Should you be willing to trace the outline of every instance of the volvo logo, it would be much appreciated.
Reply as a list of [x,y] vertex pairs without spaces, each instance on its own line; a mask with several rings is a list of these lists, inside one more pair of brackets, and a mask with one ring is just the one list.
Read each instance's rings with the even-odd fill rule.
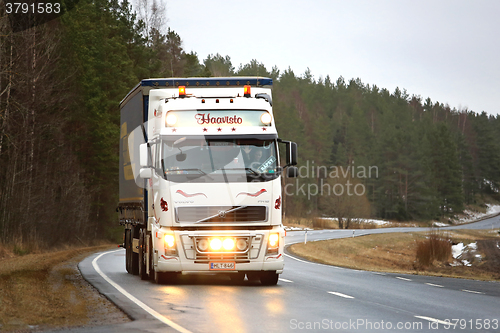
[[222,219],[224,219],[226,216],[226,211],[218,211],[218,217]]

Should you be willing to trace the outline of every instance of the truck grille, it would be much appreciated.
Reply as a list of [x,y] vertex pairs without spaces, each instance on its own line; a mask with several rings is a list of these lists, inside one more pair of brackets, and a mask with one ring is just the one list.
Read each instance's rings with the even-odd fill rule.
[[267,222],[267,206],[205,206],[203,207],[176,207],[176,222],[190,222],[192,223],[200,221],[207,223],[218,223],[241,222]]

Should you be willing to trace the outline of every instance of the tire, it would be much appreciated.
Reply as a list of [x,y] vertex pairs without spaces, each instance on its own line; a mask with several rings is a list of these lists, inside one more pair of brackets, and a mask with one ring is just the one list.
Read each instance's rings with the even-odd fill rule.
[[135,238],[139,238],[139,234],[140,228],[137,226],[132,227],[132,228],[130,244],[131,244],[131,273],[135,275],[139,275],[139,254],[134,252],[133,249],[133,239]]
[[262,274],[261,272],[260,278],[261,284],[264,285],[269,286],[278,284],[277,283],[280,275],[275,272],[263,272]]
[[229,276],[232,282],[237,284],[241,284],[244,280],[245,276],[245,273],[241,272],[236,273],[230,274],[229,275]]
[[126,252],[126,268],[127,272],[131,274],[132,272],[131,264],[132,258],[131,254],[132,250],[131,235],[131,230],[127,229],[125,231],[125,235],[124,240]]
[[147,262],[146,257],[148,254],[146,250],[145,242],[145,238],[146,234],[144,230],[145,229],[140,229],[139,234],[139,260],[138,264],[139,268],[139,275],[142,280],[147,280],[148,278],[147,272],[146,269],[146,264]]
[[149,279],[154,279],[154,251],[152,237],[149,237],[149,275]]

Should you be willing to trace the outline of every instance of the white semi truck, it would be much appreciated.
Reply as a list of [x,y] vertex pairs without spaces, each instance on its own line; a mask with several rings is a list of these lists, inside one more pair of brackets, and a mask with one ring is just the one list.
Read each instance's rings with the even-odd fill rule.
[[[283,250],[285,233],[282,223],[282,176],[296,177],[297,147],[295,143],[278,139],[272,108],[272,79],[261,77],[230,77],[226,78],[170,78],[142,80],[121,102],[120,167],[120,196],[118,209],[121,224],[125,226],[124,241],[126,252],[126,268],[129,273],[139,274],[142,279],[152,278],[158,283],[168,283],[176,278],[177,274],[201,273],[226,274],[235,282],[242,282],[246,275],[249,280],[260,280],[263,285],[275,285],[284,266]],[[285,155],[281,166],[278,147],[281,143]]]

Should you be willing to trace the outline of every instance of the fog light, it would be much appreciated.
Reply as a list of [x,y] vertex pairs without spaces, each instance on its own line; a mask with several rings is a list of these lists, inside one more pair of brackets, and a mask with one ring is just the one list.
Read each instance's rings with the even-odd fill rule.
[[247,246],[247,241],[244,239],[241,238],[237,240],[236,245],[236,246],[239,251],[242,251],[246,250]]
[[209,246],[209,243],[207,239],[200,239],[198,242],[198,249],[203,252],[207,250]]
[[222,245],[222,241],[218,238],[213,238],[210,242],[210,247],[211,249],[216,251],[221,249]]
[[225,238],[222,245],[223,245],[224,250],[232,250],[234,247],[235,243],[233,239],[231,238]]

